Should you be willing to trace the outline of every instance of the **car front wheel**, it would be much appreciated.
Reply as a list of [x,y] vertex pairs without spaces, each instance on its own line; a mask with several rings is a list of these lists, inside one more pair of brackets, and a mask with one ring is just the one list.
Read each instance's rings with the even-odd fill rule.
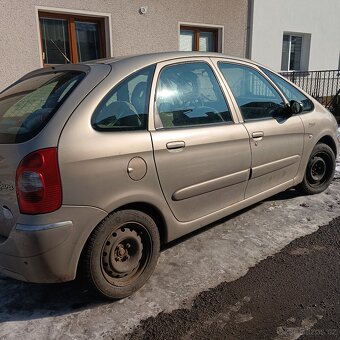
[[84,260],[87,277],[91,286],[102,295],[111,299],[117,299],[127,297],[142,287],[151,275],[157,263],[160,249],[160,241],[158,229],[153,219],[149,216],[139,211],[131,210],[116,211],[110,215],[96,227],[89,239]]
[[315,194],[320,193],[328,187],[332,180],[334,175],[335,169],[335,156],[332,150],[328,145],[322,143],[318,143],[314,148],[310,156],[305,173],[303,180],[299,187],[302,192],[306,194]]

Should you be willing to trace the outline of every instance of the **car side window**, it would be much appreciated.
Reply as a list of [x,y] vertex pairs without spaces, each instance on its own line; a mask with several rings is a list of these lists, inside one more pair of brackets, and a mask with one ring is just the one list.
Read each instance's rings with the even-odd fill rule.
[[139,71],[133,74],[124,80],[111,90],[104,98],[98,106],[93,114],[91,122],[94,129],[101,131],[115,131],[138,130],[142,130],[147,128],[147,120],[149,108],[149,103],[151,84],[155,66],[150,66]]
[[253,68],[238,64],[219,62],[218,66],[227,82],[236,100],[242,114],[244,121],[247,121],[257,119],[266,119],[276,117],[285,109],[285,103],[279,94],[266,78]]
[[156,124],[161,128],[174,128],[178,127],[225,123],[229,123],[233,122],[230,111],[218,82],[213,72],[208,64],[204,62],[191,62],[178,64],[165,67],[161,70],[157,85],[156,96],[156,106],[158,117],[156,117]]
[[309,99],[304,95],[296,88],[292,85],[277,75],[270,71],[264,68],[261,68],[266,75],[273,81],[282,92],[288,101],[294,100],[297,101],[301,102],[303,106],[303,111],[301,112],[308,112],[314,109],[314,106],[311,100]]

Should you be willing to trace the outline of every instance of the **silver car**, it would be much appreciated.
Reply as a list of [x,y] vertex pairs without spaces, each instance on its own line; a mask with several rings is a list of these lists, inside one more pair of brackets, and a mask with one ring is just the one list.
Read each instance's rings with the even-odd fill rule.
[[156,265],[161,245],[284,190],[295,187],[306,194],[316,194],[326,189],[333,178],[337,151],[337,125],[333,116],[313,98],[277,74],[251,61],[232,58],[219,54],[182,53],[174,52],[95,61],[84,64],[49,67],[29,73],[0,94],[0,271],[13,278],[37,283],[70,281],[82,270],[93,288],[108,298],[122,298],[134,293],[148,280]]

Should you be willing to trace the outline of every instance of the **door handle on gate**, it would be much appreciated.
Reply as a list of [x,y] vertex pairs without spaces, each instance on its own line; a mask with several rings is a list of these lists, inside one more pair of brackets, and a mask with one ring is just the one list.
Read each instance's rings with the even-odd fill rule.
[[252,133],[252,138],[255,140],[261,140],[264,136],[264,132],[262,131],[257,131]]
[[185,147],[185,142],[183,141],[174,141],[172,142],[168,142],[166,145],[166,146],[168,150],[181,149]]

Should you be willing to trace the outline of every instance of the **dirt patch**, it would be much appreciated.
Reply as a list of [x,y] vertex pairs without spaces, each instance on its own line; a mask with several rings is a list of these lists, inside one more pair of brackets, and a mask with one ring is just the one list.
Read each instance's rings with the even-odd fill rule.
[[168,339],[274,339],[336,339],[340,337],[340,216],[313,234],[295,240],[273,257],[268,258],[249,270],[247,274],[236,281],[221,284],[214,288],[199,294],[190,308],[177,309],[169,313],[161,313],[145,320],[126,338],[133,339],[163,340]]

